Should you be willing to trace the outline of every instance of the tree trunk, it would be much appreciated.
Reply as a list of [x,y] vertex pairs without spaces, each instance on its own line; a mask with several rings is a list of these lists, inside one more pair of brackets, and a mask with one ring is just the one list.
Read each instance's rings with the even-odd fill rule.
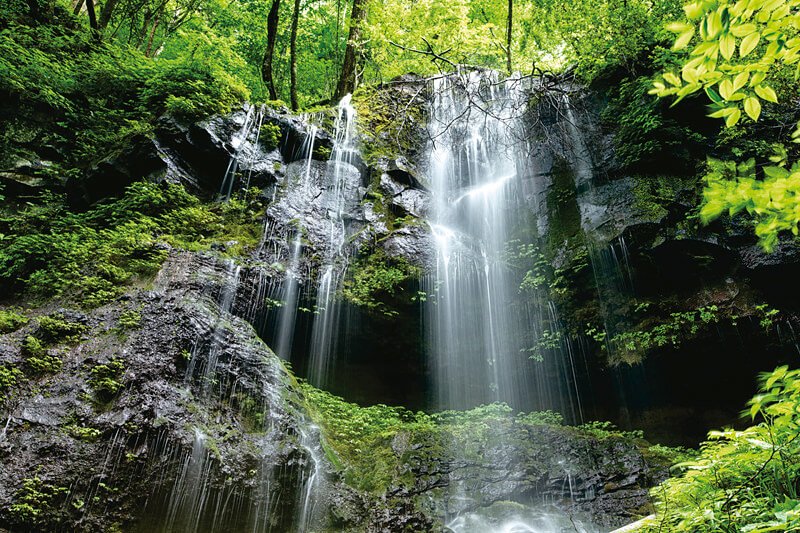
[[353,0],[353,7],[350,20],[350,30],[340,77],[333,99],[337,101],[347,94],[354,92],[356,85],[357,48],[362,38],[362,30],[361,25],[365,18],[366,14],[365,6],[367,0]]
[[82,10],[84,4],[84,0],[77,0],[73,8],[73,15],[77,16]]
[[98,27],[95,10],[94,0],[86,0],[87,9],[89,18],[90,27],[92,34],[95,39],[99,40],[99,36]]
[[292,110],[298,110],[297,95],[297,54],[296,45],[297,31],[299,19],[300,0],[295,0],[294,11],[291,28],[290,47],[290,99]]
[[145,57],[151,57],[150,54],[156,30],[159,24],[161,15],[162,15],[164,8],[162,7],[156,15],[149,38],[146,50],[144,52]]
[[278,29],[279,17],[280,0],[273,0],[272,5],[267,18],[267,48],[263,60],[261,70],[263,82],[267,85],[271,100],[277,100],[278,96],[275,86],[273,72],[273,61]]
[[101,10],[99,19],[98,23],[99,31],[103,32],[109,23],[114,10],[119,0],[106,0],[106,1]]
[[508,0],[507,34],[506,52],[507,54],[507,66],[508,74],[511,75],[512,73],[512,34],[513,12],[513,0]]

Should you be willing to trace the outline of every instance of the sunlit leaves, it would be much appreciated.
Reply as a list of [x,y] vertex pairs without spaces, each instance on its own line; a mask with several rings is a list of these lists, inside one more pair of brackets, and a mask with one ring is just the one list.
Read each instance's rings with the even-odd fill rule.
[[763,167],[763,176],[756,176],[754,159],[736,166],[733,162],[723,162],[712,159],[708,160],[709,172],[705,178],[704,202],[699,216],[704,223],[708,223],[725,213],[732,215],[745,211],[755,218],[756,224],[755,231],[764,249],[771,250],[777,243],[777,235],[779,231],[790,230],[797,236],[800,222],[800,163],[796,163],[790,168],[786,168],[787,164],[785,148],[776,145],[775,165]]
[[800,527],[800,501],[796,489],[800,474],[800,437],[800,371],[783,366],[761,377],[761,390],[750,402],[746,414],[754,420],[763,418],[763,422],[741,431],[729,429],[710,432],[697,460],[676,464],[674,469],[684,471],[683,475],[671,479],[652,491],[658,510],[657,519],[643,527],[641,531],[672,531],[686,533],[705,533],[710,531],[751,533],[773,531],[798,531]]
[[[731,127],[738,123],[743,113],[753,120],[757,120],[761,110],[761,100],[776,103],[778,98],[772,88],[762,85],[768,71],[778,62],[790,64],[800,61],[800,40],[795,35],[800,24],[800,0],[707,1],[700,0],[683,7],[691,23],[681,22],[670,24],[667,29],[678,34],[673,49],[683,49],[698,35],[700,40],[691,52],[692,58],[681,71],[681,84],[664,75],[671,87],[654,86],[652,93],[661,96],[675,95],[681,97],[700,89],[716,86],[723,102],[714,101],[717,109],[711,116],[724,118],[727,126]],[[767,43],[759,55],[751,56],[763,42]],[[749,81],[746,92],[739,93]],[[720,114],[719,109],[733,109]],[[750,62],[742,62],[751,57]]]
[[[682,69],[679,77],[671,71],[662,75],[667,84],[657,80],[650,92],[661,97],[673,95],[680,99],[702,88],[712,101],[710,117],[724,119],[726,127],[733,127],[745,116],[756,122],[762,115],[762,102],[777,103],[778,97],[774,89],[764,83],[771,70],[781,63],[789,65],[800,62],[800,0],[747,0],[729,1],[699,0],[686,5],[684,9],[689,21],[671,24],[666,28],[678,34],[675,49],[684,48],[698,34],[699,40]],[[772,159],[774,165],[763,167],[763,176],[755,176],[753,162],[742,166],[710,160],[700,217],[706,224],[726,212],[732,215],[745,211],[756,219],[755,232],[764,248],[770,250],[775,247],[779,231],[790,230],[797,236],[800,219],[800,168],[797,163],[789,169],[785,149],[776,145],[776,154]],[[796,130],[792,135],[793,142],[800,142],[800,133]]]

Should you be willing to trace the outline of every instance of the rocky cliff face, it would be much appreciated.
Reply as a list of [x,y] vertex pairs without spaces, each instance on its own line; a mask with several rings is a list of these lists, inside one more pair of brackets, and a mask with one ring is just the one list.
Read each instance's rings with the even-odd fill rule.
[[[494,440],[494,432],[467,437],[473,460],[453,464],[447,451],[454,444],[426,434],[398,435],[390,445],[404,474],[383,494],[359,492],[345,484],[342,467],[335,467],[293,377],[253,329],[270,289],[283,281],[300,216],[306,243],[298,272],[301,280],[315,281],[329,244],[323,181],[332,136],[319,129],[309,162],[302,153],[309,126],[297,118],[266,109],[260,121],[277,132],[271,137],[249,124],[257,110],[247,106],[235,114],[188,125],[163,117],[151,137],[136,137],[77,181],[64,184],[73,203],[82,206],[117,193],[137,179],[180,184],[205,198],[254,186],[271,202],[262,217],[266,230],[262,243],[240,262],[166,247],[167,259],[155,279],[143,281],[112,303],[94,310],[77,310],[56,302],[26,310],[29,322],[1,336],[0,365],[21,370],[3,387],[0,490],[0,520],[9,531],[105,530],[160,531],[282,531],[309,528],[361,531],[433,530],[454,513],[494,506],[507,507],[537,501],[567,502],[573,512],[589,513],[602,523],[618,524],[646,503],[645,488],[663,477],[663,467],[648,464],[633,444],[617,439],[607,442],[546,426],[527,426],[501,419],[493,429],[509,438]],[[400,154],[384,154],[352,164],[345,178],[346,218],[352,256],[365,249],[424,268],[430,259],[430,238],[423,222],[428,196],[413,164]],[[311,175],[310,187],[299,197],[295,185],[305,171]],[[217,252],[225,252],[233,243],[219,243]],[[26,195],[40,184],[27,181]]]
[[[609,527],[647,511],[646,489],[666,477],[664,462],[645,456],[629,438],[588,436],[569,429],[529,424],[500,417],[473,434],[397,434],[389,444],[394,472],[390,488],[377,494],[356,490],[346,483],[348,466],[337,463],[292,376],[266,343],[275,341],[276,301],[290,269],[302,291],[297,306],[311,312],[324,258],[331,256],[331,216],[325,203],[332,134],[319,128],[312,147],[302,147],[311,136],[309,122],[281,111],[246,106],[232,115],[188,125],[163,117],[152,136],[137,136],[78,180],[61,184],[75,206],[85,206],[117,193],[137,179],[180,184],[205,200],[255,187],[268,206],[259,217],[265,228],[262,242],[235,260],[221,258],[236,248],[236,242],[216,243],[208,253],[192,253],[164,246],[168,258],[154,279],[144,280],[110,304],[91,311],[73,309],[64,301],[27,308],[28,323],[0,335],[0,394],[0,524],[11,531],[282,531],[316,528],[337,531],[437,530],[452,516],[486,511],[497,522],[518,512],[520,504],[551,502]],[[527,270],[554,296],[565,336],[558,341],[584,359],[575,387],[594,391],[600,416],[640,425],[649,417],[674,417],[677,426],[700,415],[669,402],[678,394],[691,404],[702,386],[682,376],[686,390],[662,377],[683,373],[736,315],[745,323],[724,334],[733,339],[749,326],[755,335],[739,349],[744,362],[748,346],[768,337],[775,360],[786,356],[776,317],[761,305],[781,307],[781,318],[794,319],[796,245],[786,241],[777,255],[764,256],[746,229],[734,223],[702,229],[685,222],[697,193],[680,178],[609,177],[599,170],[614,157],[609,138],[593,126],[591,109],[570,108],[559,95],[531,111],[532,159],[539,168],[525,188],[532,215],[526,235],[535,237],[539,256],[520,259],[520,294]],[[427,372],[419,344],[418,278],[431,265],[431,235],[424,221],[430,201],[415,155],[397,138],[367,130],[363,138],[397,148],[350,161],[343,175],[345,241],[337,266],[353,280],[376,264],[402,268],[408,278],[399,290],[366,294],[351,289],[348,310],[359,317],[353,352],[334,389],[369,403],[422,395]],[[679,323],[670,346],[612,339],[625,331],[651,332],[680,314],[714,305],[713,319],[697,313],[698,328]],[[47,185],[30,168],[47,167],[44,151],[34,165],[17,164],[1,172],[9,195],[26,196]],[[422,80],[408,77],[383,89],[379,100],[389,114],[421,91]],[[663,376],[650,384],[652,403],[633,381],[636,373]],[[554,377],[552,346],[543,344],[542,377]],[[405,139],[423,140],[420,109],[405,124],[413,130]],[[647,356],[643,367],[613,366],[630,353]],[[741,380],[751,380],[757,368],[737,372],[741,399],[751,396]],[[763,338],[743,316],[770,320]],[[635,309],[646,302],[659,320],[641,318]],[[383,383],[401,379],[403,391],[387,391]],[[447,452],[454,446],[469,452],[458,462]],[[585,326],[606,326],[605,337],[588,333]],[[292,263],[297,239],[303,239],[302,254]],[[568,85],[564,90],[576,101],[581,89]],[[298,343],[311,332],[298,326]],[[347,373],[370,377],[347,381]],[[715,422],[706,417],[700,434]],[[330,125],[330,116],[312,119]]]

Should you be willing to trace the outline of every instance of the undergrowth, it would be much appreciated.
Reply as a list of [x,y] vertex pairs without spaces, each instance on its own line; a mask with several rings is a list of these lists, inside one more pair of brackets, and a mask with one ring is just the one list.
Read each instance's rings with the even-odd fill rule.
[[785,366],[762,375],[760,392],[749,403],[748,415],[761,422],[742,431],[728,430],[709,432],[709,441],[703,444],[698,460],[680,463],[675,467],[684,471],[683,475],[669,480],[652,490],[658,509],[657,517],[644,531],[695,533],[715,531],[725,533],[754,533],[800,531],[800,370],[790,370]]
[[[129,186],[121,198],[106,201],[85,212],[72,212],[60,196],[47,192],[43,193],[39,203],[28,203],[20,211],[0,213],[0,295],[7,296],[23,294],[38,300],[61,296],[72,299],[85,308],[92,308],[111,302],[120,295],[126,286],[138,278],[147,278],[158,271],[167,254],[164,243],[192,251],[208,250],[214,242],[236,241],[226,252],[231,255],[241,254],[260,241],[261,225],[253,220],[263,210],[263,206],[254,194],[247,193],[224,203],[205,204],[178,185],[163,185],[141,182]],[[3,325],[13,319],[6,316]]]

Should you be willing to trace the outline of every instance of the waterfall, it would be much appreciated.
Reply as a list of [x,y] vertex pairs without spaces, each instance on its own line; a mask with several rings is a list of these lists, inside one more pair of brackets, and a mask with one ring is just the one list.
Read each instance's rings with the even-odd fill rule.
[[348,259],[345,249],[347,230],[345,218],[347,202],[347,182],[355,167],[356,159],[360,157],[355,134],[356,112],[351,103],[351,95],[347,94],[339,103],[335,128],[334,146],[325,177],[325,189],[322,205],[327,217],[328,235],[320,278],[316,287],[314,318],[309,363],[308,380],[317,387],[326,387],[329,374],[329,368],[336,353],[336,335],[342,306],[335,301],[346,272]]
[[[273,346],[275,351],[282,359],[289,360],[291,353],[298,305],[299,293],[301,289],[299,275],[300,263],[303,246],[303,235],[302,218],[298,217],[294,235],[291,246],[291,254],[289,262],[277,301],[281,301],[276,325],[277,329]],[[308,208],[308,204],[312,178],[313,149],[317,131],[317,127],[312,124],[309,128],[309,133],[301,149],[305,156],[306,163],[299,181],[299,186],[290,188],[287,197],[296,196],[299,201],[297,207],[300,217]]]
[[525,310],[514,309],[512,304],[518,292],[518,282],[505,264],[506,244],[526,218],[521,191],[524,167],[519,112],[525,108],[519,78],[500,81],[496,73],[473,70],[457,75],[441,76],[434,80],[430,130],[431,140],[428,177],[433,197],[431,228],[436,247],[436,271],[425,281],[426,291],[432,294],[427,303],[429,349],[432,355],[440,408],[463,409],[495,401],[505,401],[518,406],[527,392],[523,338],[531,325],[524,320]]
[[[527,86],[517,75],[503,80],[493,71],[467,70],[433,79],[427,177],[432,193],[432,209],[428,216],[436,253],[435,269],[422,283],[428,296],[425,304],[428,350],[440,409],[469,409],[491,402],[505,402],[521,410],[554,409],[579,422],[584,418],[577,388],[578,350],[563,332],[557,310],[538,283],[525,280],[519,266],[536,254],[538,214],[528,196],[552,165],[552,154],[540,159],[532,158],[524,117],[527,107]],[[448,527],[459,533],[486,532],[523,532],[552,533],[565,527],[580,531],[597,531],[593,525],[586,525],[529,497],[526,505],[499,521],[478,511],[447,512]],[[473,501],[479,509],[481,496],[469,484],[453,480],[449,489],[453,501]],[[591,179],[592,166],[584,160],[574,164],[583,179]],[[464,461],[463,450],[452,450],[455,462]],[[569,463],[563,467],[573,493]]]
[[[291,239],[284,277],[279,286],[269,297],[276,305],[267,321],[272,324],[271,344],[282,359],[290,360],[299,336],[304,343],[302,352],[308,355],[307,378],[316,386],[325,386],[337,347],[338,328],[342,307],[338,297],[347,269],[350,250],[348,246],[349,230],[349,214],[360,199],[357,188],[360,183],[360,173],[357,167],[360,157],[355,131],[356,113],[348,94],[339,102],[334,123],[333,144],[329,160],[323,165],[313,159],[318,127],[310,126],[301,150],[303,166],[298,176],[287,176],[280,199],[274,203],[287,212],[295,226]],[[302,339],[301,330],[309,330],[309,339]],[[306,302],[313,302],[313,307]]]

